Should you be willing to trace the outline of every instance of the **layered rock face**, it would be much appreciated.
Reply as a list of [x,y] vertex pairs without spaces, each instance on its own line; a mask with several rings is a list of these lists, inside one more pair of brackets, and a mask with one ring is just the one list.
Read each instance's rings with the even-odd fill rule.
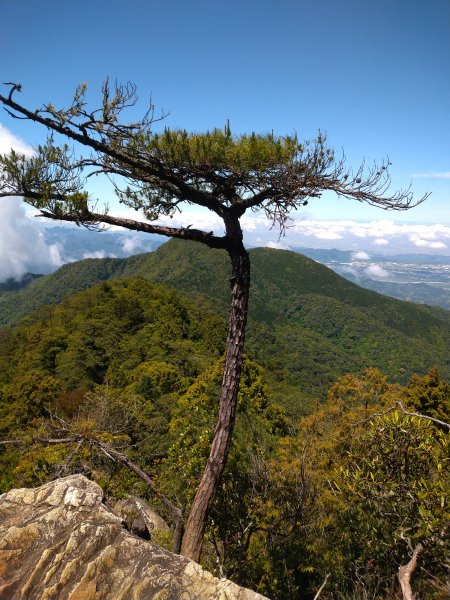
[[264,600],[263,596],[228,581],[215,578],[194,562],[173,554],[132,534],[124,527],[122,519],[109,510],[102,502],[102,491],[98,485],[79,474],[49,483],[38,488],[13,490],[0,496],[0,599],[5,600],[254,600]]

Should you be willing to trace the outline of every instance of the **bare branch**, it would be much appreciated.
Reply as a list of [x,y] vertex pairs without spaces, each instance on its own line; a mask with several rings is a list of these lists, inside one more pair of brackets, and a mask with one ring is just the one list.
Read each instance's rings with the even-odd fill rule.
[[[46,445],[69,444],[76,442],[85,442],[100,449],[109,459],[115,462],[116,460],[125,465],[143,481],[144,481],[152,492],[161,502],[165,508],[173,518],[176,523],[182,516],[182,510],[175,505],[163,494],[159,490],[150,475],[125,455],[113,448],[109,445],[96,439],[81,435],[70,436],[72,437],[60,438],[45,438],[39,437],[31,439],[31,443],[38,443]],[[0,445],[5,445],[22,446],[29,445],[30,441],[20,440],[5,440],[0,442]]]
[[120,462],[124,464],[143,481],[146,483],[151,490],[158,498],[169,513],[176,519],[180,518],[182,514],[181,509],[176,506],[164,495],[159,491],[150,475],[133,462],[125,455],[110,447],[110,446],[96,440],[91,439],[89,442],[94,445],[110,453],[112,457],[116,458]]
[[23,440],[6,440],[0,441],[0,445],[6,445],[22,446],[26,445],[30,443],[40,443],[48,445],[63,444],[68,444],[80,441],[80,440],[84,439],[83,436],[75,435],[77,436],[66,437],[68,438],[54,438],[56,439],[48,438],[33,438],[30,442]]
[[411,578],[416,569],[417,565],[417,560],[419,555],[423,550],[423,546],[420,542],[415,548],[412,555],[411,560],[405,565],[399,567],[398,572],[398,577],[402,592],[403,600],[414,600],[415,598],[412,591],[411,584]]
[[402,403],[403,402],[398,401],[397,404],[400,408],[403,414],[410,416],[416,417],[431,421],[432,422],[440,426],[450,429],[450,424],[448,423],[432,417],[430,416],[412,412],[407,411],[404,407]]
[[56,215],[42,209],[40,216],[54,220],[60,220],[78,223],[102,223],[119,226],[131,230],[162,235],[168,237],[173,237],[181,239],[197,241],[214,248],[227,249],[227,241],[225,237],[219,237],[215,236],[211,233],[200,230],[189,228],[173,228],[160,225],[112,216],[108,214],[92,213],[88,211],[83,215]]
[[318,599],[320,595],[323,590],[324,589],[329,577],[330,577],[330,573],[328,573],[325,578],[322,584],[315,595],[313,600],[318,600]]
[[8,96],[8,99],[11,100],[12,98],[13,93],[16,91],[21,92],[22,88],[22,86],[23,85],[12,82],[4,82],[4,85],[8,85],[12,86]]
[[76,446],[69,454],[66,458],[64,462],[58,472],[57,477],[61,477],[64,472],[67,471],[68,467],[72,460],[76,455],[79,451],[84,442],[84,439],[80,439],[77,445]]

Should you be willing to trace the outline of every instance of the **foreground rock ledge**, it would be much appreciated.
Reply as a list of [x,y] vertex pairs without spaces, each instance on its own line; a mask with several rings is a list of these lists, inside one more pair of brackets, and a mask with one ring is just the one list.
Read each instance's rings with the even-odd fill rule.
[[80,475],[74,475],[47,484],[35,489],[23,489],[13,490],[0,496],[0,599],[5,600],[249,600],[264,600],[263,596],[223,579],[217,579],[194,562],[169,552],[128,532],[122,525],[122,521],[103,504],[101,487]]

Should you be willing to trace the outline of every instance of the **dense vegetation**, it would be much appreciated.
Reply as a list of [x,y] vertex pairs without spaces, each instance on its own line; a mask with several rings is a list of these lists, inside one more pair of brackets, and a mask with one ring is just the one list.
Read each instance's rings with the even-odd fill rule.
[[[252,255],[254,270],[249,347],[239,393],[239,415],[230,457],[217,503],[211,516],[202,560],[208,568],[276,599],[311,599],[328,576],[322,598],[390,598],[397,594],[396,571],[420,542],[424,546],[414,587],[424,598],[442,599],[448,594],[446,565],[449,551],[449,434],[433,422],[405,414],[398,402],[408,411],[450,421],[450,386],[432,365],[444,367],[446,313],[391,300],[360,289],[327,270],[292,253],[257,250]],[[189,508],[209,450],[221,380],[225,332],[226,288],[221,273],[227,265],[219,253],[170,243],[156,253],[134,258],[134,270],[149,278],[112,278],[68,297],[55,307],[43,306],[0,336],[0,438],[18,443],[4,445],[0,459],[1,489],[33,485],[72,472],[83,472],[98,481],[110,498],[132,493],[150,499],[174,526],[173,516],[166,509],[162,496],[183,511]],[[151,475],[160,497],[121,460],[112,460],[114,450]],[[86,266],[112,265],[107,261],[82,262],[65,268],[73,275],[61,280],[77,284],[76,269],[83,281]],[[191,292],[188,296],[147,279],[163,281]],[[320,369],[327,369],[322,385],[312,385]],[[70,439],[72,443],[47,443],[43,440]],[[125,261],[116,273],[131,273]],[[171,540],[162,537],[156,540],[170,546]]]
[[[449,313],[440,309],[398,301],[358,287],[317,263],[293,252],[265,249],[250,250],[253,274],[249,312],[248,343],[249,352],[270,372],[270,394],[292,414],[309,412],[317,397],[324,399],[328,388],[340,375],[369,366],[377,367],[393,380],[406,383],[413,373],[425,373],[431,365],[437,366],[445,377],[450,377],[450,364],[448,358],[448,340],[450,336]],[[0,320],[13,322],[39,305],[58,302],[69,294],[115,276],[138,275],[154,282],[171,286],[191,295],[201,293],[212,301],[216,309],[226,318],[228,307],[228,267],[226,253],[193,243],[172,240],[154,252],[125,259],[92,259],[68,265],[51,275],[41,278],[22,291],[0,299]]]
[[64,265],[53,274],[39,277],[22,289],[14,290],[11,285],[0,290],[0,326],[15,324],[19,319],[43,305],[52,305],[56,304],[69,295],[90,287],[109,278],[126,274],[141,257],[137,256],[126,259],[105,258],[101,259],[89,259]]

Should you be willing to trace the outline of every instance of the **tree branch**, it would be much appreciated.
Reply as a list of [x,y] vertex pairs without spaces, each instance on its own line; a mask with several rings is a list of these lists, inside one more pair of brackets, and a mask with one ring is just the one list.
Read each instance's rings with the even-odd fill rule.
[[23,446],[29,443],[42,443],[48,445],[63,444],[67,444],[80,441],[81,440],[88,440],[83,436],[77,435],[71,437],[55,439],[49,438],[34,438],[29,442],[22,440],[0,440],[0,444],[5,446],[9,445],[16,446]]
[[[131,168],[132,172],[140,174],[140,179],[152,182],[154,178],[165,181],[178,189],[182,199],[210,209],[220,214],[221,204],[210,194],[185,183],[182,177],[177,177],[173,169],[165,167],[163,163],[153,154],[145,152],[143,156],[139,156],[136,150],[131,149],[123,142],[135,133],[132,128],[129,132],[125,126],[106,135],[106,139],[97,139],[87,134],[86,128],[81,125],[74,123],[61,111],[59,120],[43,116],[39,110],[32,111],[17,103],[12,98],[13,88],[7,98],[0,94],[0,102],[24,116],[23,118],[39,123],[51,130],[94,150],[101,155],[114,159],[121,165],[126,165]],[[106,168],[106,161],[99,160],[95,161],[91,160],[91,163]],[[14,118],[20,118],[12,112],[6,111]],[[91,124],[98,124],[101,122],[94,119]],[[81,133],[74,131],[73,127],[77,128]],[[114,141],[114,132],[118,139]],[[16,89],[20,89],[16,83]],[[108,123],[102,123],[104,127]]]
[[423,546],[420,542],[415,548],[412,555],[411,560],[405,565],[399,567],[398,572],[398,577],[402,593],[403,600],[414,600],[414,597],[411,586],[411,578],[416,569],[417,565],[417,560],[419,555],[423,550]]
[[[173,518],[175,523],[181,519],[183,515],[182,510],[171,502],[166,496],[159,491],[150,475],[147,473],[125,455],[101,441],[82,435],[76,435],[71,437],[61,438],[45,438],[39,437],[31,439],[31,443],[38,443],[46,445],[67,444],[82,441],[98,448],[108,456],[111,460],[115,459],[125,465],[143,481],[144,481],[152,492],[161,502],[165,508]],[[22,440],[2,440],[0,445],[24,446],[29,444],[30,442]]]
[[181,509],[176,506],[163,494],[158,490],[152,478],[142,469],[135,463],[130,460],[127,456],[117,451],[106,444],[97,440],[92,439],[88,439],[89,443],[102,449],[105,450],[120,462],[125,465],[143,481],[146,483],[151,490],[158,498],[166,509],[174,518],[175,521],[183,516]]
[[397,401],[397,405],[395,406],[399,406],[403,414],[428,420],[432,422],[445,428],[450,429],[450,424],[430,416],[412,412],[407,411],[404,407],[401,401]]
[[219,237],[205,231],[189,228],[174,228],[118,217],[107,214],[93,213],[85,210],[84,214],[66,215],[59,215],[51,213],[45,210],[41,210],[40,216],[50,219],[67,221],[77,223],[103,223],[122,227],[131,230],[177,238],[187,240],[198,241],[212,248],[227,249],[228,242],[225,236]]
[[313,600],[318,600],[318,599],[326,584],[329,577],[330,577],[330,573],[328,573],[325,578],[322,584],[315,595]]

